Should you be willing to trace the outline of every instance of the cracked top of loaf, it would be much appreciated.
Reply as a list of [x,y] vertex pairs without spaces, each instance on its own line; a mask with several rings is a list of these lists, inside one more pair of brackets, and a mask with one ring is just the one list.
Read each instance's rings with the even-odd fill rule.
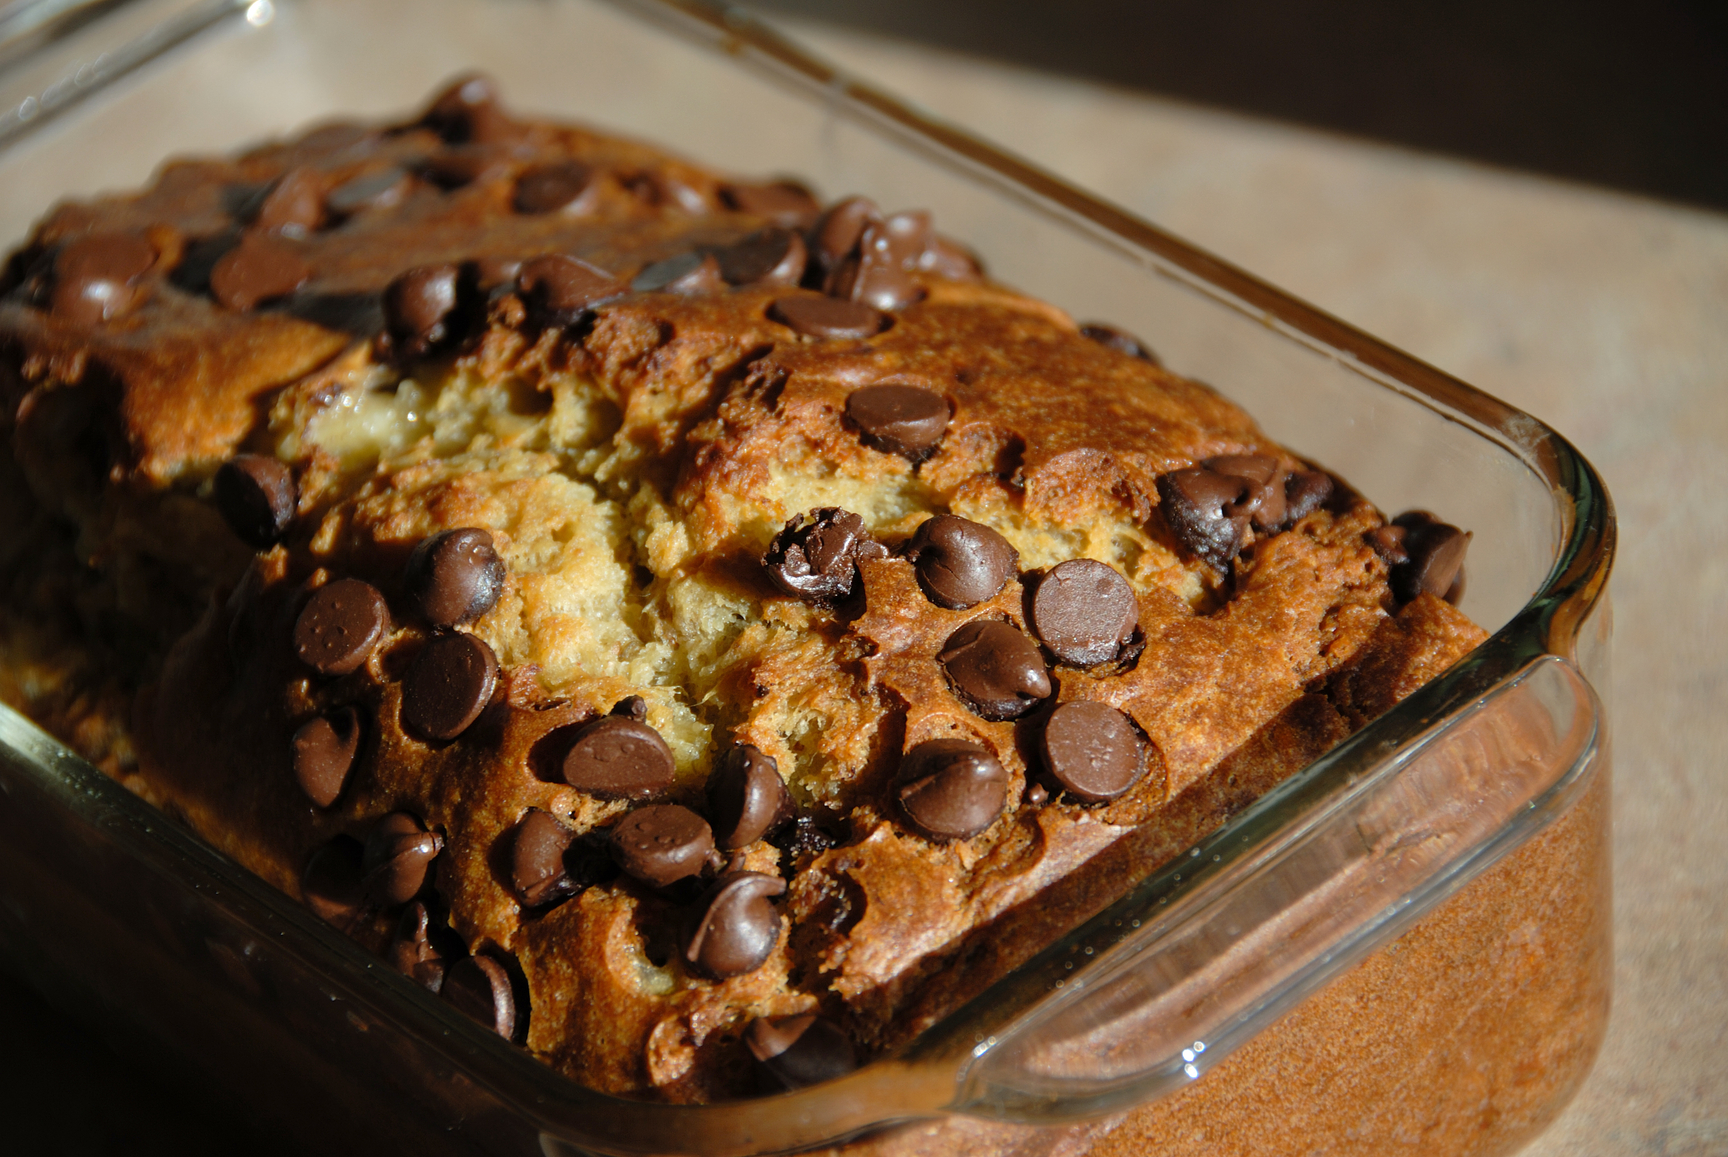
[[1461,656],[1484,636],[1453,607],[1465,534],[1418,512],[1391,523],[1345,484],[1273,443],[1216,391],[1166,370],[1133,339],[997,284],[920,212],[885,214],[860,197],[823,207],[798,184],[731,179],[591,129],[512,118],[483,81],[464,79],[405,125],[334,124],[230,158],[170,162],[144,192],[59,205],[7,265],[0,302],[0,385],[10,445],[0,496],[28,529],[0,560],[8,593],[0,690],[214,844],[550,1064],[599,1090],[691,1101],[747,1095],[892,1050]]

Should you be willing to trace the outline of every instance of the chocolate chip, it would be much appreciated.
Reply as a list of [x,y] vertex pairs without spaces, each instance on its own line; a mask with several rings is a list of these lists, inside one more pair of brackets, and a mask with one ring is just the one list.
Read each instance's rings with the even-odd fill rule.
[[1023,716],[1051,694],[1052,685],[1038,646],[1015,626],[998,620],[976,620],[960,626],[947,638],[938,657],[959,697],[980,716],[997,722]]
[[582,212],[588,207],[588,198],[583,197],[593,183],[593,170],[582,162],[567,160],[537,165],[524,170],[517,178],[513,201],[514,211],[524,214],[545,214],[557,212]]
[[733,245],[712,251],[722,277],[730,286],[758,284],[796,286],[802,278],[807,260],[806,246],[799,234],[785,228],[773,227],[758,232]]
[[455,264],[443,264],[413,268],[390,281],[382,296],[383,314],[392,352],[401,357],[423,357],[454,336],[454,317],[459,306],[461,272]]
[[1247,496],[1248,484],[1241,479],[1217,473],[1202,467],[1192,467],[1160,476],[1156,483],[1166,521],[1181,544],[1204,561],[1221,571],[1225,571],[1242,547],[1247,528],[1248,516],[1244,514],[1233,515],[1227,510]]
[[421,122],[449,143],[484,142],[499,140],[513,135],[515,127],[502,109],[495,83],[487,76],[472,74],[458,78],[435,98]]
[[440,992],[446,972],[446,962],[431,937],[431,916],[425,904],[416,900],[405,908],[397,924],[390,950],[390,960],[398,972],[415,980],[434,993]]
[[799,815],[792,823],[775,829],[768,837],[768,842],[785,854],[782,860],[782,870],[795,872],[807,864],[807,860],[841,844],[841,838],[813,816]]
[[729,209],[765,218],[784,229],[807,230],[820,213],[820,206],[808,189],[791,180],[765,184],[725,184],[718,189],[721,200]]
[[1057,565],[1044,575],[1034,592],[1029,609],[1029,625],[1060,662],[1083,668],[1115,660],[1132,638],[1137,627],[1138,603],[1130,584],[1112,567],[1091,559],[1073,559]]
[[438,833],[428,831],[419,818],[404,810],[386,814],[374,825],[365,842],[362,869],[366,894],[375,903],[388,906],[404,903],[420,891],[432,861],[443,848],[443,839]]
[[474,259],[471,264],[477,286],[480,290],[488,292],[517,282],[524,267],[524,261],[512,256],[489,255]]
[[236,535],[253,547],[263,549],[279,540],[295,516],[298,496],[294,479],[288,467],[273,457],[241,453],[221,466],[213,479],[212,496],[217,508]]
[[440,993],[442,998],[463,1014],[507,1040],[512,1039],[516,1030],[516,1010],[509,973],[502,964],[486,954],[458,959],[448,967]]
[[578,883],[568,875],[564,860],[565,853],[575,839],[575,834],[547,812],[530,808],[515,830],[512,848],[512,885],[525,906],[540,907],[556,902],[579,890]]
[[405,199],[413,184],[413,177],[407,170],[393,166],[351,178],[326,193],[324,204],[327,211],[336,217],[343,218],[367,210],[381,210],[395,207]]
[[497,555],[491,535],[483,529],[469,527],[444,530],[421,541],[410,555],[404,571],[404,588],[414,608],[433,626],[447,628],[476,619],[493,609],[503,591],[507,568]]
[[361,870],[362,849],[358,841],[346,836],[337,836],[314,851],[307,862],[300,881],[302,897],[307,906],[323,920],[346,931],[366,909]]
[[490,701],[497,682],[498,662],[492,649],[484,642],[470,634],[438,635],[427,641],[412,662],[402,682],[401,720],[410,731],[430,740],[451,740],[472,725]]
[[863,304],[830,297],[801,294],[776,300],[768,309],[769,317],[804,335],[826,339],[864,339],[881,332],[889,320],[884,314]]
[[1425,592],[1441,598],[1455,599],[1462,594],[1461,576],[1464,559],[1472,534],[1439,520],[1427,511],[1415,510],[1399,515],[1392,523],[1405,531],[1401,545],[1409,560],[1392,568],[1390,582],[1395,597],[1401,602],[1408,602]]
[[706,791],[715,840],[720,849],[729,851],[745,847],[773,831],[793,816],[792,800],[773,758],[751,744],[738,744],[727,752],[710,778]]
[[695,294],[720,291],[726,287],[719,264],[713,256],[696,251],[692,251],[649,264],[632,279],[631,288],[633,292],[663,292],[683,294]]
[[614,859],[626,874],[658,887],[666,887],[680,880],[700,874],[716,851],[708,823],[690,809],[675,804],[642,806],[630,812],[611,829],[611,843]]
[[1247,487],[1246,495],[1223,512],[1232,519],[1247,516],[1256,530],[1269,533],[1285,525],[1287,504],[1285,484],[1287,473],[1278,459],[1268,455],[1223,455],[1205,459],[1200,465],[1216,473],[1241,480]]
[[360,740],[360,722],[358,712],[352,707],[344,707],[309,720],[296,730],[292,739],[292,767],[297,782],[308,798],[319,808],[328,808],[340,795],[354,764]]
[[1334,489],[1333,480],[1325,473],[1313,470],[1299,469],[1291,473],[1286,483],[1286,519],[1291,523],[1298,521],[1319,508],[1331,497]]
[[639,695],[630,695],[618,701],[609,711],[609,715],[631,719],[640,722],[646,719],[647,709],[647,703],[644,697]]
[[565,757],[561,768],[566,782],[580,790],[605,797],[645,799],[671,788],[675,778],[675,763],[670,749],[657,731],[641,720],[609,714],[585,726]]
[[1092,322],[1080,326],[1080,333],[1091,340],[1128,356],[1148,362],[1156,366],[1162,366],[1162,360],[1138,339],[1124,330],[1106,323]]
[[389,625],[389,616],[383,596],[371,585],[353,578],[344,578],[324,585],[314,593],[297,619],[294,634],[295,654],[303,662],[323,675],[343,675],[358,669],[368,658]]
[[1370,546],[1390,568],[1409,562],[1409,555],[1403,544],[1407,532],[1404,527],[1392,525],[1384,525],[1367,532],[1366,536]]
[[858,579],[858,563],[861,559],[886,557],[888,551],[871,537],[860,516],[839,508],[819,508],[793,517],[773,539],[762,561],[770,580],[783,592],[818,605],[830,605],[851,596]]
[[744,1040],[753,1057],[789,1089],[802,1088],[836,1078],[857,1069],[857,1060],[852,1042],[839,1028],[811,1013],[773,1019],[758,1017],[746,1029]]
[[536,314],[552,324],[569,324],[590,308],[622,295],[626,290],[626,286],[606,272],[581,260],[560,254],[549,254],[522,263],[518,283],[525,301]]
[[925,291],[912,279],[911,272],[919,267],[929,235],[929,216],[922,212],[907,212],[866,224],[854,254],[843,260],[830,275],[826,288],[830,294],[885,310],[905,308],[921,299]]
[[950,410],[947,400],[941,395],[925,388],[905,383],[879,383],[853,391],[847,398],[845,408],[846,418],[862,432],[866,443],[878,449],[918,462],[932,454],[950,422]]
[[156,251],[143,237],[130,233],[96,233],[66,243],[54,258],[54,280],[50,303],[54,314],[79,325],[93,325],[125,315],[139,302],[136,283],[156,262]]
[[812,248],[818,271],[823,274],[825,285],[842,264],[856,251],[868,225],[883,220],[880,210],[871,199],[855,195],[836,203],[825,212],[812,231]]
[[1095,701],[1073,701],[1061,704],[1051,713],[1043,731],[1042,746],[1046,766],[1068,794],[1088,804],[1114,800],[1129,791],[1147,772],[1146,748],[1131,720],[1118,709]]
[[928,239],[925,250],[918,263],[920,269],[944,278],[957,281],[974,282],[983,278],[983,266],[977,255],[955,242],[932,232]]
[[778,877],[749,871],[729,872],[717,879],[698,903],[696,918],[685,942],[684,957],[698,972],[718,980],[745,974],[761,966],[773,952],[781,930],[781,915],[768,899],[786,892],[786,883]]
[[217,260],[210,274],[209,285],[212,296],[225,308],[239,312],[249,311],[266,301],[291,294],[312,277],[312,267],[290,243],[269,235],[249,232],[243,235],[239,243]]
[[902,812],[914,830],[928,838],[940,842],[969,839],[986,829],[1002,813],[1007,797],[1008,775],[997,758],[982,746],[964,740],[938,739],[919,743],[903,756],[896,778],[894,793]]
[[303,237],[317,230],[324,220],[324,193],[323,182],[316,171],[307,167],[298,167],[289,171],[278,180],[261,202],[251,224],[260,229],[296,237]]
[[965,609],[996,596],[1016,572],[1018,553],[1000,534],[985,525],[952,515],[936,515],[918,526],[906,548],[907,557],[913,562],[920,585],[932,602],[949,609]]
[[427,158],[419,164],[419,172],[426,180],[447,191],[503,176],[509,171],[509,154],[507,150],[478,144],[455,145]]

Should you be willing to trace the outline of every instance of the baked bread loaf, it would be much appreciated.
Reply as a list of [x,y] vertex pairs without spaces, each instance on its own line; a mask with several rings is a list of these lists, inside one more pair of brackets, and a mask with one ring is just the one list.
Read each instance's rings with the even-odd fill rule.
[[583,127],[517,120],[472,76],[405,125],[331,124],[235,158],[170,162],[144,192],[57,206],[6,265],[0,303],[0,384],[6,433],[0,692],[116,777],[467,1013],[594,1089],[691,1102],[816,1081],[901,1044],[1464,654],[1484,635],[1454,608],[1467,534],[1419,511],[1389,522],[1342,481],[1275,444],[1214,390],[1169,372],[1133,338],[1000,286],[921,212],[884,213],[860,196],[822,207],[802,185],[734,180]]

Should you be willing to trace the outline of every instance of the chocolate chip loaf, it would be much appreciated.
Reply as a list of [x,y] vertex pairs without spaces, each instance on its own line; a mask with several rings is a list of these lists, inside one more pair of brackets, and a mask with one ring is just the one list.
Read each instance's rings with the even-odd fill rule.
[[815,1082],[898,1046],[1463,655],[1484,635],[1454,608],[1468,535],[1419,510],[1390,521],[1343,481],[1275,444],[1215,391],[1166,370],[1136,339],[996,284],[921,211],[886,214],[863,196],[823,206],[798,183],[734,180],[586,128],[513,118],[484,79],[465,78],[408,124],[329,124],[233,158],[174,161],[143,192],[57,206],[5,266],[0,302],[0,394],[3,398],[0,693],[132,788],[458,1008],[591,1088],[685,1102]]

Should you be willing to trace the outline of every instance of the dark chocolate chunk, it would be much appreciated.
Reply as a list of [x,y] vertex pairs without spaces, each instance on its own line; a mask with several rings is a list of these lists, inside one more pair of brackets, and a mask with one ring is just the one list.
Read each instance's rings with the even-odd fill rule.
[[344,578],[328,583],[317,590],[300,613],[294,631],[295,654],[301,661],[323,675],[343,675],[358,669],[368,658],[389,625],[389,616],[383,596],[371,585],[353,578]]
[[744,1040],[753,1057],[788,1089],[802,1088],[839,1077],[857,1068],[857,1058],[852,1042],[838,1027],[812,1013],[771,1019],[758,1017],[746,1029]]
[[770,580],[783,592],[818,605],[830,605],[850,596],[858,580],[857,564],[862,558],[886,557],[887,551],[869,535],[860,516],[839,508],[819,508],[793,517],[773,539],[762,561]]
[[1425,592],[1441,598],[1455,599],[1461,596],[1463,587],[1460,581],[1465,554],[1472,534],[1439,520],[1427,511],[1415,510],[1400,514],[1392,523],[1405,531],[1401,545],[1409,560],[1392,568],[1390,582],[1395,597],[1401,602],[1408,602]]
[[626,874],[655,886],[664,887],[701,873],[715,853],[715,845],[709,824],[690,809],[677,805],[666,804],[641,807],[630,812],[611,829],[611,843],[614,859]]
[[840,267],[857,249],[867,227],[883,219],[880,210],[871,199],[855,195],[836,203],[825,212],[812,230],[812,255],[826,287]]
[[292,766],[296,781],[315,806],[326,809],[339,797],[355,762],[360,738],[360,722],[358,712],[351,706],[337,709],[307,721],[296,730],[292,739]]
[[405,908],[395,930],[390,950],[390,960],[398,972],[415,980],[434,993],[440,992],[446,972],[446,962],[431,937],[431,916],[425,904],[415,900]]
[[862,387],[848,395],[845,407],[846,418],[862,432],[866,443],[878,449],[918,462],[932,454],[951,420],[948,401],[936,392],[908,383],[888,382]]
[[1042,655],[1033,641],[1011,624],[997,620],[975,620],[959,627],[948,637],[938,657],[959,697],[979,715],[994,722],[1017,718],[1030,711],[1051,694],[1052,686]]
[[1220,571],[1227,571],[1231,562],[1240,551],[1247,531],[1248,514],[1231,514],[1229,509],[1246,497],[1249,485],[1240,478],[1217,473],[1203,467],[1192,467],[1160,476],[1156,483],[1166,521],[1181,544],[1198,557]]
[[1332,478],[1323,472],[1313,470],[1297,469],[1291,473],[1285,485],[1287,522],[1295,523],[1321,507],[1332,496],[1334,485]]
[[1000,815],[1007,801],[1008,774],[994,755],[976,743],[955,739],[934,739],[916,745],[902,757],[893,791],[904,817],[916,832],[938,842],[969,839],[986,829]]
[[278,180],[261,202],[251,222],[256,228],[293,237],[304,237],[316,231],[324,222],[324,183],[315,169],[300,167],[289,171]]
[[358,841],[346,836],[337,836],[314,851],[308,861],[300,882],[303,901],[321,919],[346,931],[365,910],[366,903],[362,880],[362,849]]
[[1129,791],[1147,772],[1146,748],[1131,720],[1116,708],[1094,701],[1072,701],[1058,705],[1047,720],[1041,742],[1046,766],[1067,793],[1086,803],[1100,803],[1115,799]]
[[330,190],[323,199],[326,210],[335,217],[342,218],[367,210],[391,209],[403,202],[413,185],[413,175],[404,169],[392,166],[356,176]]
[[727,752],[711,776],[706,791],[715,842],[721,850],[729,851],[745,847],[766,835],[793,817],[793,803],[774,759],[751,744],[738,744]]
[[494,651],[483,641],[471,635],[458,633],[435,636],[426,642],[412,662],[402,682],[401,714],[404,725],[412,732],[431,740],[452,740],[473,724],[491,700],[497,682],[498,664]]
[[881,332],[889,320],[885,315],[866,305],[836,298],[801,294],[776,300],[768,309],[768,317],[808,336],[826,339],[864,339]]
[[1409,555],[1403,544],[1407,532],[1404,527],[1393,525],[1383,525],[1368,532],[1366,536],[1370,546],[1390,568],[1409,562]]
[[514,1038],[516,1027],[516,1010],[509,973],[503,965],[488,955],[484,954],[458,959],[448,966],[440,993],[442,998],[463,1014],[507,1040]]
[[209,278],[209,288],[212,295],[224,308],[239,312],[250,311],[261,303],[291,294],[312,277],[312,267],[292,244],[272,235],[249,232],[243,235],[239,243],[216,261]]
[[462,188],[475,183],[501,177],[509,171],[509,151],[501,148],[477,144],[454,145],[427,158],[420,163],[418,170],[422,177],[445,191]]
[[93,325],[122,316],[136,305],[140,298],[136,283],[156,262],[156,251],[143,237],[132,233],[94,233],[66,243],[55,257],[51,308],[55,315],[81,325]]
[[717,259],[711,255],[694,250],[652,263],[645,267],[632,279],[631,288],[633,292],[662,292],[684,294],[716,292],[726,287]]
[[580,890],[579,883],[569,876],[565,863],[565,855],[576,835],[546,811],[530,809],[515,829],[512,850],[512,885],[525,906],[540,907],[556,902]]
[[1114,568],[1092,559],[1073,559],[1057,565],[1042,577],[1029,606],[1029,625],[1060,662],[1084,668],[1115,660],[1133,637],[1137,626],[1138,604],[1132,587]]
[[1277,458],[1269,455],[1224,455],[1207,458],[1200,465],[1217,473],[1239,479],[1248,486],[1245,497],[1225,510],[1226,515],[1234,519],[1246,515],[1255,529],[1264,533],[1275,531],[1285,525],[1287,504],[1285,486],[1287,474]]
[[786,892],[787,885],[780,877],[739,870],[721,875],[698,902],[696,916],[685,942],[684,956],[697,972],[718,979],[746,974],[761,966],[772,953],[781,932],[782,917],[768,899]]
[[499,599],[505,584],[506,567],[496,552],[491,534],[481,528],[448,529],[422,540],[411,553],[404,571],[404,588],[413,606],[432,626],[448,628],[476,619],[490,611]]
[[807,259],[806,247],[800,235],[788,229],[773,227],[758,232],[737,243],[714,251],[713,255],[718,263],[720,273],[725,282],[733,286],[758,284],[796,286],[803,276]]
[[502,109],[496,86],[488,76],[471,74],[456,79],[434,99],[421,122],[449,143],[485,142],[501,140],[513,135],[515,127]]
[[382,309],[392,351],[399,357],[423,357],[456,335],[454,322],[461,295],[461,270],[454,264],[443,264],[413,268],[390,281],[382,296]]
[[951,280],[972,282],[981,280],[983,276],[983,265],[975,253],[951,240],[933,232],[928,239],[925,250],[918,263],[920,269]]
[[255,548],[264,549],[279,540],[295,517],[298,496],[294,478],[288,467],[273,457],[241,453],[219,468],[213,480],[212,497],[227,523],[242,540]]
[[405,810],[386,814],[374,825],[365,842],[362,869],[366,895],[376,904],[388,906],[405,903],[416,895],[424,884],[430,864],[443,848],[443,839],[438,833],[427,830],[419,818]]
[[776,225],[786,229],[807,230],[820,213],[819,204],[807,188],[791,180],[765,184],[725,184],[720,187],[719,194],[723,204],[730,209],[768,219]]
[[524,214],[545,214],[557,212],[581,212],[587,209],[590,198],[584,196],[593,184],[593,171],[589,166],[574,160],[566,160],[537,165],[524,170],[517,178],[512,204],[516,212]]
[[937,515],[918,525],[905,551],[913,563],[921,588],[935,604],[950,609],[965,609],[997,595],[1017,571],[1018,553],[1000,534],[985,525],[952,515]]
[[659,733],[644,721],[626,716],[607,715],[584,726],[563,761],[562,768],[566,781],[580,790],[605,797],[648,799],[670,788],[674,782],[675,765],[671,750]]
[[609,274],[586,262],[560,254],[549,254],[522,263],[518,277],[518,284],[526,304],[542,319],[553,324],[568,325],[592,307],[622,295],[628,287]]
[[928,213],[906,212],[866,224],[854,253],[843,260],[828,278],[828,293],[885,310],[902,309],[920,300],[925,292],[910,275],[919,265],[930,233]]
[[1161,359],[1142,342],[1124,330],[1106,323],[1092,322],[1081,326],[1080,331],[1082,335],[1100,344],[1131,357],[1137,358],[1158,366],[1162,365]]

